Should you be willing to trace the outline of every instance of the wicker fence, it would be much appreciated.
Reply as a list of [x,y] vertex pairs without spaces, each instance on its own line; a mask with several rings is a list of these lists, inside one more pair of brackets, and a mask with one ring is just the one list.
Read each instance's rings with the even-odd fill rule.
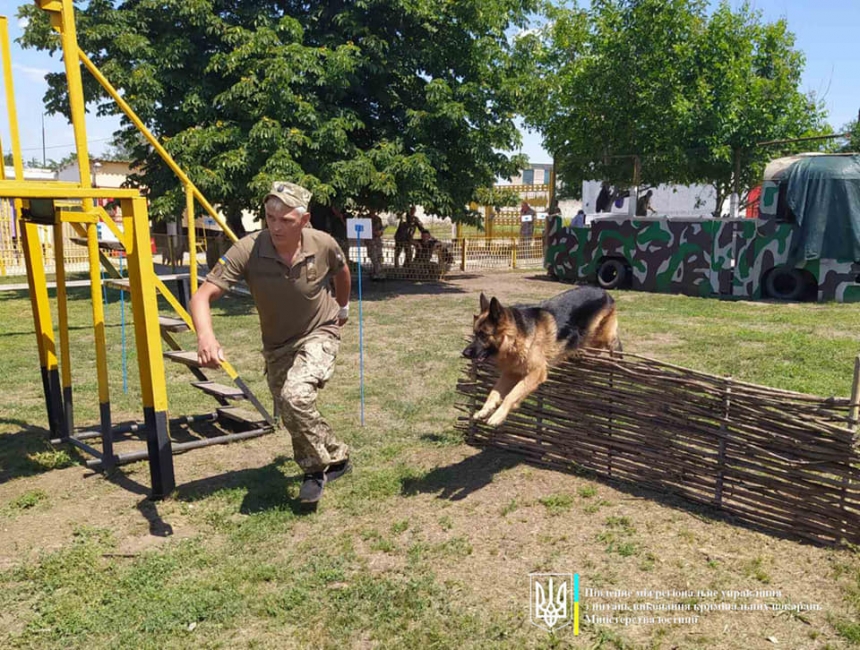
[[[768,531],[825,544],[860,543],[860,452],[849,398],[823,398],[738,382],[628,354],[623,359],[587,354],[552,370],[548,381],[496,430],[463,416],[458,424],[471,444],[496,446],[521,454],[536,464],[564,470],[589,470],[600,476],[676,494],[695,502],[708,504],[740,521]],[[493,366],[470,366],[457,388],[464,399],[459,408],[470,414],[479,408],[497,375]]]

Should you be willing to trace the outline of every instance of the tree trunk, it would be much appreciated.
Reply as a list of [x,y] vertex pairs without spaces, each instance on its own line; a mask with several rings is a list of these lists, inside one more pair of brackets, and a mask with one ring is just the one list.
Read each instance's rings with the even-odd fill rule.
[[725,199],[726,193],[725,189],[721,183],[715,182],[713,184],[716,194],[716,202],[715,209],[711,215],[715,218],[720,218],[722,215],[722,210],[721,212],[722,205]]
[[226,216],[227,224],[233,232],[238,238],[242,238],[247,233],[242,222],[242,212],[239,205],[231,202],[226,205]]

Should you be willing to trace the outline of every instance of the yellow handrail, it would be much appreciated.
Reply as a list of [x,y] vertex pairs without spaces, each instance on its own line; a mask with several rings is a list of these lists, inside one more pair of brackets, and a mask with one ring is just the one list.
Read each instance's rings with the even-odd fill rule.
[[152,146],[183,184],[186,188],[190,187],[194,196],[219,225],[228,237],[234,242],[238,241],[237,237],[229,227],[226,222],[215,210],[190,179],[139,118],[134,111],[80,48],[76,46],[79,58],[93,76],[103,87]]

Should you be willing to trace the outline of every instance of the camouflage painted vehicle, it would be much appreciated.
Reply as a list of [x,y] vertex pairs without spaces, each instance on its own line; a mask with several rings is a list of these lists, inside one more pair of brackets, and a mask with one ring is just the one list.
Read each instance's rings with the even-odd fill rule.
[[718,296],[753,299],[768,297],[787,300],[860,301],[860,256],[855,259],[808,258],[792,263],[793,240],[800,236],[800,229],[792,219],[777,216],[788,212],[778,206],[785,193],[779,191],[779,181],[769,189],[767,180],[763,187],[761,211],[763,218],[747,219],[612,217],[593,221],[590,227],[578,228],[564,227],[560,218],[554,218],[548,225],[545,265],[550,275],[562,281],[596,283],[607,289],[618,288],[699,296]]

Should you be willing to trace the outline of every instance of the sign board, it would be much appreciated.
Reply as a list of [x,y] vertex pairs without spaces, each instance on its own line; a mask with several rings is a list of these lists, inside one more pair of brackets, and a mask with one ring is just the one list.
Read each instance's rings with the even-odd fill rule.
[[532,222],[534,217],[530,214],[523,214],[525,215],[521,215],[521,222],[525,223]]
[[366,240],[371,239],[372,235],[371,229],[372,227],[372,220],[369,218],[349,218],[347,221],[347,237],[350,239],[356,239],[360,238]]
[[[113,232],[108,226],[103,223],[99,222],[97,225],[97,240],[105,242],[118,242],[117,238]],[[121,231],[122,227],[121,224],[117,224]]]

